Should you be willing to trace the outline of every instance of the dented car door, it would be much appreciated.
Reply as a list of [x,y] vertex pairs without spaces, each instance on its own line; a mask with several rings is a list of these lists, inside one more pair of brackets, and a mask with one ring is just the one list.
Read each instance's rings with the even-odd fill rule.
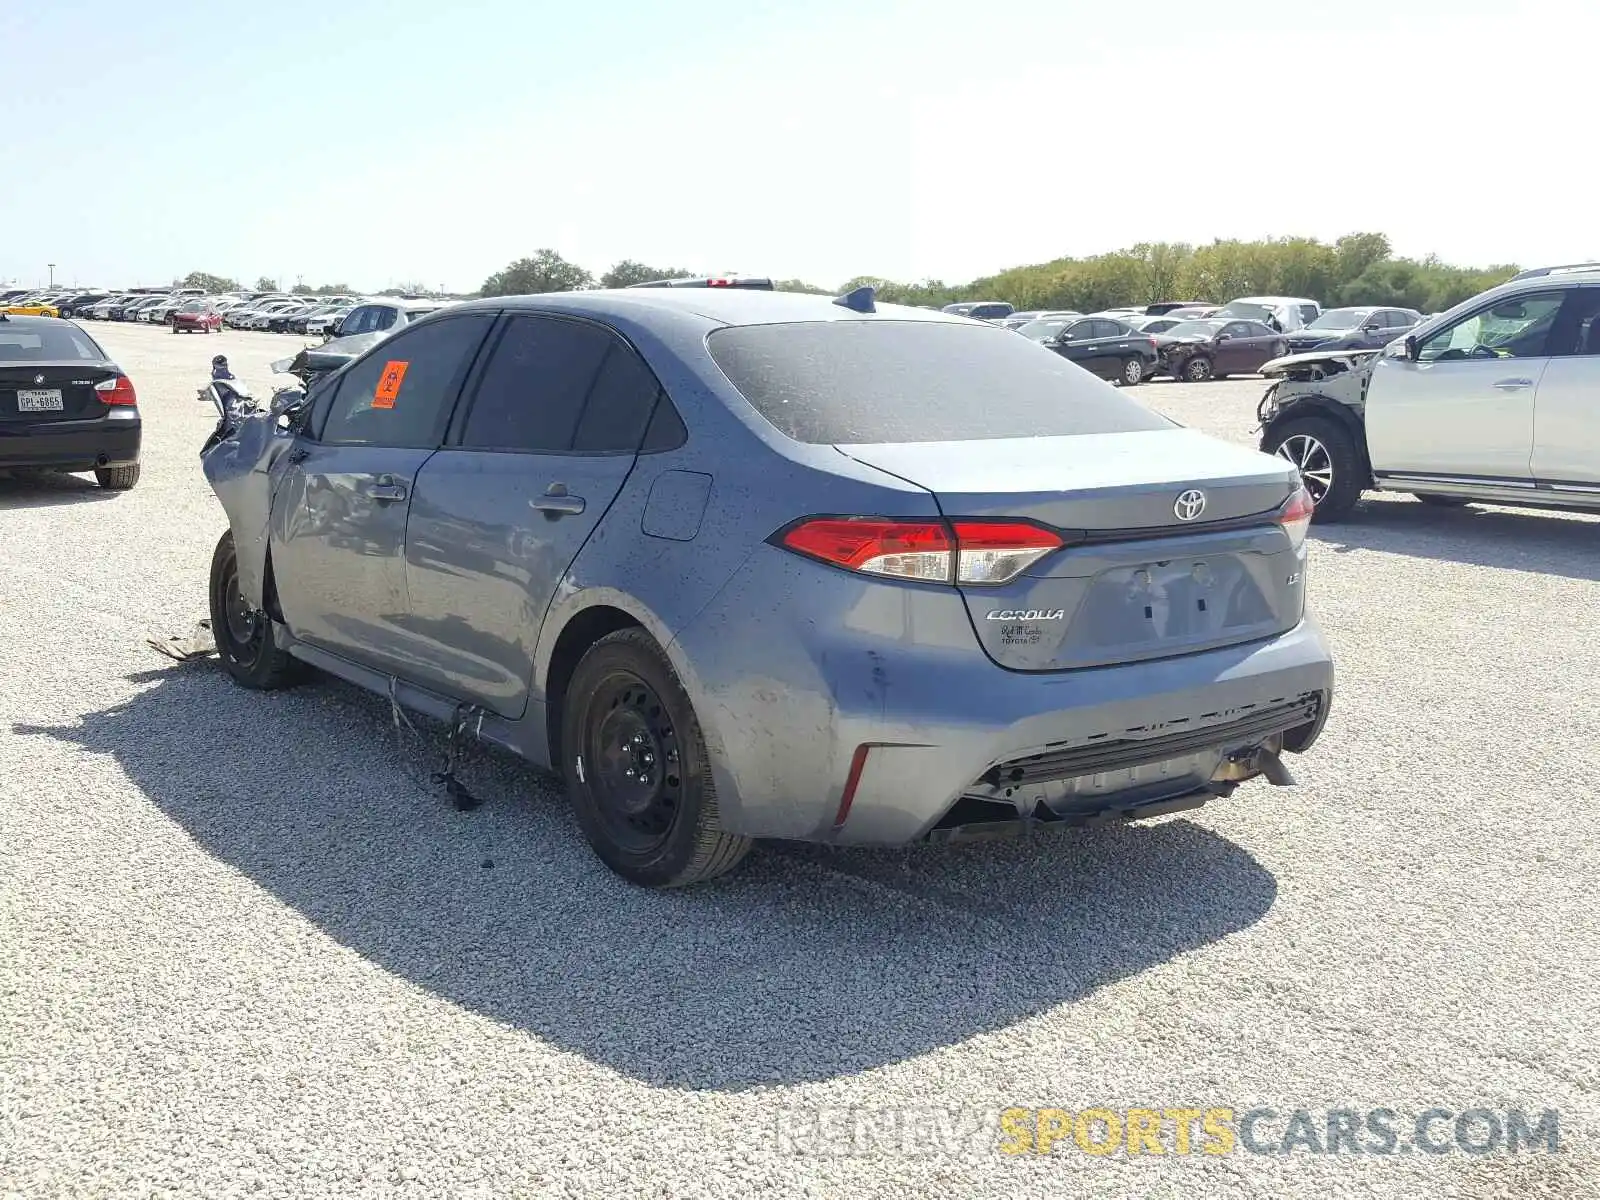
[[484,354],[484,366],[467,386],[445,445],[420,470],[406,540],[409,629],[419,640],[416,682],[514,719],[527,705],[541,624],[558,586],[622,488],[632,468],[660,389],[647,366],[621,338],[597,324],[519,313],[508,317]]
[[408,630],[404,551],[406,527],[418,472],[439,444],[460,384],[493,318],[491,314],[473,314],[421,323],[374,349],[343,372],[288,455],[288,468],[273,501],[270,530],[271,559],[280,608],[292,633],[304,641],[387,673],[410,676],[416,638]]

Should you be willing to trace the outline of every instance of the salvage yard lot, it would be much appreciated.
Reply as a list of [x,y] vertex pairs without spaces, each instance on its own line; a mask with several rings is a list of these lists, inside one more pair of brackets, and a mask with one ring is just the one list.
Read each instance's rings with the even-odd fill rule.
[[[269,363],[298,343],[259,333],[177,338],[158,328],[90,326],[136,382],[145,418],[144,477],[132,492],[113,496],[81,478],[0,482],[0,920],[0,1195],[444,1195],[749,1196],[1306,1195],[1575,1195],[1600,1193],[1597,829],[1600,521],[1503,509],[1433,510],[1407,499],[1371,499],[1350,524],[1313,527],[1309,593],[1337,655],[1334,715],[1288,791],[1253,783],[1202,811],[1140,825],[962,848],[877,853],[759,847],[740,872],[711,887],[666,894],[635,890],[600,866],[578,834],[558,788],[503,755],[474,752],[463,776],[485,807],[461,814],[428,782],[441,742],[397,734],[384,703],[331,681],[268,696],[242,692],[211,662],[178,666],[144,646],[145,636],[186,633],[206,610],[207,566],[225,518],[201,476],[197,451],[215,417],[195,396],[217,351],[264,397]],[[966,1110],[1017,1107],[1559,1109],[1566,1155],[1090,1157],[1065,1144],[1049,1157],[940,1153],[932,1144],[872,1157],[790,1153],[777,1131],[799,1111],[934,1105]],[[1184,423],[1248,444],[1261,380],[1154,384],[1132,393]]]

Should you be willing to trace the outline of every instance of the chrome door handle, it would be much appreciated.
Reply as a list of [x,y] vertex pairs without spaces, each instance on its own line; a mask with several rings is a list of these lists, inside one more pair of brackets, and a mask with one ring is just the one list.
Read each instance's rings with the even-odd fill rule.
[[363,489],[366,495],[381,503],[390,503],[404,500],[408,494],[407,486],[390,474],[386,473],[377,477],[376,481]]
[[529,502],[531,507],[546,514],[549,519],[555,519],[564,515],[577,515],[585,512],[586,502],[583,497],[571,495],[564,483],[556,482],[548,486],[543,496]]
[[1513,378],[1496,381],[1494,387],[1501,390],[1519,390],[1533,386],[1533,380],[1524,378]]
[[577,515],[585,511],[586,503],[582,497],[570,496],[551,496],[538,499],[530,502],[533,508],[550,516]]

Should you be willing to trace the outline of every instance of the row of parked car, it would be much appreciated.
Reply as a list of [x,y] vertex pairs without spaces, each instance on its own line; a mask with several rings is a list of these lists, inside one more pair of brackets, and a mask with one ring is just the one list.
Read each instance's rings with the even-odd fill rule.
[[1380,348],[1405,335],[1425,318],[1417,310],[1379,306],[1324,309],[1309,298],[1250,296],[1219,305],[1192,301],[1171,301],[1082,313],[1075,310],[1017,310],[1000,301],[964,302],[946,306],[942,311],[994,323],[1040,342],[1103,378],[1128,386],[1161,376],[1195,382],[1257,372],[1272,359],[1305,352]]
[[180,288],[167,292],[121,292],[56,289],[0,291],[0,310],[21,315],[57,316],[85,320],[126,321],[170,326],[174,332],[210,332],[224,327],[306,335],[330,335],[337,332],[345,316],[364,304],[386,304],[389,298],[366,301],[355,295],[307,296],[275,292],[248,292],[209,294],[199,288]]

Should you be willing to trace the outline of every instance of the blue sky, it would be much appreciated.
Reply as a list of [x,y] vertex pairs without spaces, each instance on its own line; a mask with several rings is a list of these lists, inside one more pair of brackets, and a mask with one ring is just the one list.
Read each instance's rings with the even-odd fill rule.
[[1592,197],[1593,58],[1600,8],[1582,3],[1409,0],[1363,4],[1273,3],[879,0],[607,0],[603,3],[274,0],[259,4],[58,0],[0,7],[0,280],[43,281],[53,261],[58,280],[110,285],[163,282],[193,270],[375,288],[410,280],[468,290],[510,260],[548,245],[598,273],[618,259],[837,282],[857,273],[959,280],[1015,264],[1151,241],[1383,230],[1402,252],[1470,263],[1561,261],[1600,254]]

